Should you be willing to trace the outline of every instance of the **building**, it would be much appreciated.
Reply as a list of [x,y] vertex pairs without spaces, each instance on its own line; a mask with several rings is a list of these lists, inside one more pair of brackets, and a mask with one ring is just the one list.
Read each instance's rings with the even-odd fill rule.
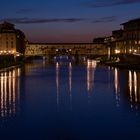
[[123,38],[124,42],[123,42],[125,49],[126,53],[140,53],[140,18],[132,20],[131,20],[120,25],[123,25],[124,32],[123,33]]
[[120,29],[121,30],[116,30],[112,31],[112,37],[115,39],[113,40],[118,40],[122,39],[124,30]]
[[100,38],[95,38],[93,39],[93,43],[98,44],[106,43],[105,42],[105,37],[98,37]]
[[113,52],[111,52],[115,54],[122,53],[120,54],[125,53],[124,44],[123,43],[124,41],[123,36],[124,30],[120,29],[121,30],[116,30],[112,31],[112,36],[113,40],[112,38],[112,44],[111,42],[113,49],[112,48]]
[[0,54],[6,54],[4,55],[8,54],[21,55],[23,55],[25,51],[26,42],[26,39],[24,33],[22,31],[15,29],[15,25],[7,22],[2,22],[4,23],[0,24]]

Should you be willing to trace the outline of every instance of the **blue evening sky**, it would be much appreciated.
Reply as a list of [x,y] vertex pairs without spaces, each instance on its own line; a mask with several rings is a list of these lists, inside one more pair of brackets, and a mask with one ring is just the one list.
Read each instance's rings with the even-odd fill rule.
[[16,27],[20,29],[24,32],[27,37],[29,41],[36,42],[91,42],[94,37],[98,37],[102,36],[111,35],[112,30],[120,29],[121,28],[120,24],[127,21],[131,19],[138,18],[140,17],[140,0],[1,0],[0,9],[0,18],[1,22],[5,20],[14,23]]

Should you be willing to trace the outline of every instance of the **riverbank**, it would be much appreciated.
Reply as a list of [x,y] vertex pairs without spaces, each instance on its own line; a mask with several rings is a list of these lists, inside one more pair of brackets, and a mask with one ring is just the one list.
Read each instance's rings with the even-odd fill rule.
[[133,55],[131,54],[127,54],[129,55],[125,55],[113,56],[109,58],[107,57],[101,57],[100,60],[100,64],[106,65],[107,66],[116,67],[122,69],[136,70],[140,70],[140,56]]
[[16,68],[14,67],[19,67],[20,66],[24,63],[22,59],[18,58],[16,58],[15,60],[14,55],[1,55],[0,58],[0,72],[6,71],[12,69]]
[[140,70],[140,64],[132,63],[116,62],[103,62],[105,63],[100,63],[106,65],[107,66],[116,67],[122,69],[135,70]]
[[21,67],[21,64],[15,64],[17,65],[9,66],[8,66],[4,68],[0,68],[0,72],[2,72],[14,69],[18,67]]

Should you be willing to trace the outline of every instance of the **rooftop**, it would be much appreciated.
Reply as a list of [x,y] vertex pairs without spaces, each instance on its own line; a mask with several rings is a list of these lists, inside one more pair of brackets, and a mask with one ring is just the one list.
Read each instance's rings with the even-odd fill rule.
[[123,25],[130,23],[136,22],[140,22],[140,18],[135,18],[137,19],[128,20],[130,21],[120,24]]

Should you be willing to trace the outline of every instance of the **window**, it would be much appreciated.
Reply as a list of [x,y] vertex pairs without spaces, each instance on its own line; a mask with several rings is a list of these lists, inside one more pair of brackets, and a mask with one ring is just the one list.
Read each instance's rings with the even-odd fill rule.
[[13,41],[11,41],[11,48],[15,47],[13,45]]
[[8,41],[6,41],[6,48],[8,48]]

